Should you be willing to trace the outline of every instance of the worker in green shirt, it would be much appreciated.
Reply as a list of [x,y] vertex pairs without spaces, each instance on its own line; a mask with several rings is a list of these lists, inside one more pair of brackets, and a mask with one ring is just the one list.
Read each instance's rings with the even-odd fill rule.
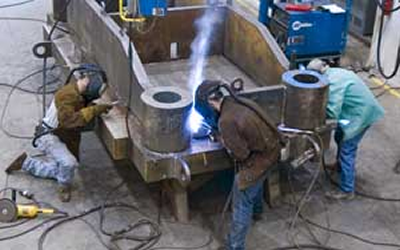
[[327,114],[328,118],[339,120],[338,128],[336,129],[334,138],[338,146],[338,169],[340,169],[340,182],[339,184],[340,190],[328,193],[327,196],[333,199],[350,199],[354,198],[355,184],[355,163],[358,146],[364,135],[370,126],[384,116],[384,110],[372,93],[367,85],[365,85],[361,78],[353,72],[342,68],[332,68],[320,59],[314,59],[308,64],[307,69],[317,71],[327,78],[329,86],[329,95],[327,107]]

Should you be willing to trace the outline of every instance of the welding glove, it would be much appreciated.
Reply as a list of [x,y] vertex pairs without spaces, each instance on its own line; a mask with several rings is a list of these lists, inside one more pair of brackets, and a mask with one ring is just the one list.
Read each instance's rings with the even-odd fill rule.
[[107,104],[98,104],[93,106],[95,116],[96,116],[100,115],[104,113],[108,113],[112,108],[114,106]]
[[93,118],[109,111],[114,106],[107,104],[99,104],[84,108],[80,111],[82,115],[85,122],[90,122]]

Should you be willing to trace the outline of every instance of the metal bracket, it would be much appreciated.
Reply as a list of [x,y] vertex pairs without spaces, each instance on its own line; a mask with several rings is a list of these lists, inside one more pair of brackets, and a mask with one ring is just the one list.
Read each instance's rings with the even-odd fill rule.
[[53,53],[52,52],[52,42],[50,41],[43,41],[45,42],[40,42],[34,45],[32,49],[33,54],[38,58],[42,58],[40,59],[51,57]]
[[306,151],[301,155],[297,158],[290,162],[290,165],[295,169],[302,165],[309,160],[315,157],[316,156],[315,151],[314,149],[310,149]]
[[169,177],[173,179],[176,179],[183,187],[187,187],[191,181],[191,173],[189,165],[185,160],[180,157],[175,157],[173,163],[173,167],[171,168],[171,172],[169,173]]

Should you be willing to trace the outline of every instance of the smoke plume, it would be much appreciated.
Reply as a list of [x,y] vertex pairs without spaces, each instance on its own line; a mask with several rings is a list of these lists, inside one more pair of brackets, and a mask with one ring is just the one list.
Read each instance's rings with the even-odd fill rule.
[[[192,90],[193,96],[197,88],[201,83],[204,79],[204,72],[208,55],[209,53],[212,37],[214,35],[215,29],[218,25],[223,20],[222,13],[215,6],[207,8],[203,15],[198,19],[195,22],[197,33],[196,37],[191,45],[191,49],[192,53],[190,59],[191,69],[188,83]],[[196,112],[193,107],[190,115],[189,120],[191,130],[194,132],[198,131],[201,125],[203,119],[201,115]]]

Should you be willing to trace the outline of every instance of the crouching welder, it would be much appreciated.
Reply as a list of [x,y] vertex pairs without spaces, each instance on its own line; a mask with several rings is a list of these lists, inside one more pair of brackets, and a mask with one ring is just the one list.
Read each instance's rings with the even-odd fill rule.
[[[59,185],[58,191],[60,200],[64,202],[69,202],[71,195],[71,185],[73,180],[75,168],[78,166],[79,154],[79,148],[82,129],[92,121],[97,116],[108,111],[113,107],[110,105],[102,104],[92,105],[94,100],[100,98],[107,86],[107,78],[105,72],[96,65],[90,64],[84,64],[79,67],[72,70],[67,80],[67,84],[57,91],[41,123],[36,127],[34,143],[32,144],[44,153],[44,157],[38,158],[29,156],[25,153],[21,154],[6,170],[7,174],[17,170],[23,170],[37,177],[56,179]],[[77,82],[71,80],[76,71],[79,75]]]
[[[277,162],[280,150],[279,135],[275,126],[267,116],[263,114],[259,106],[250,100],[236,97],[231,91],[229,96],[224,96],[223,88],[230,89],[218,81],[204,81],[198,88],[196,92],[195,108],[201,113],[210,110],[210,106],[219,116],[218,123],[218,127],[223,145],[234,159],[237,167],[234,181],[232,207],[232,223],[228,237],[226,247],[230,250],[241,250],[245,249],[245,239],[254,215],[261,214],[263,210],[263,184],[267,173]],[[205,116],[211,114],[208,111]],[[208,107],[201,107],[208,104]]]
[[338,68],[330,68],[326,63],[319,59],[313,59],[306,68],[317,71],[327,77],[329,86],[329,96],[327,108],[327,117],[341,121],[336,129],[334,138],[338,146],[338,169],[340,172],[340,190],[327,194],[328,198],[349,200],[354,197],[355,185],[355,165],[358,146],[369,127],[384,115],[384,110],[368,87],[359,76],[349,70]]

